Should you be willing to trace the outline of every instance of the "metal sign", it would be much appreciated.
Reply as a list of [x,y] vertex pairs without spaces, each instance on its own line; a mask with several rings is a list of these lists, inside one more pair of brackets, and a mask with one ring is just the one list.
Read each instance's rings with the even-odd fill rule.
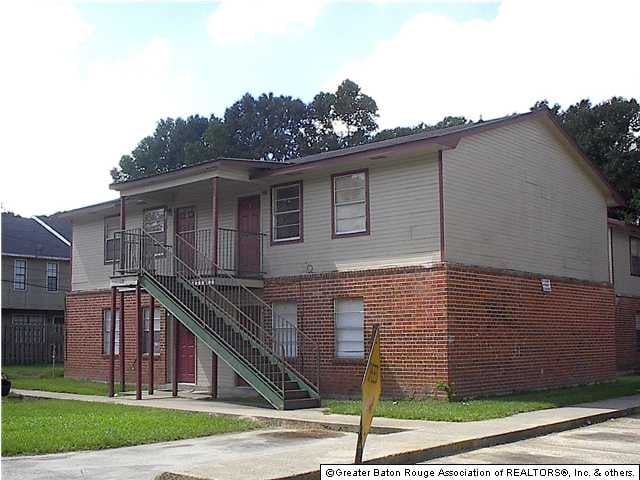
[[382,389],[381,378],[381,367],[380,344],[379,325],[374,325],[373,330],[373,340],[361,388],[362,390],[362,407],[359,431],[356,450],[355,463],[358,464],[362,463],[362,458],[365,442],[368,435],[376,408],[380,398]]

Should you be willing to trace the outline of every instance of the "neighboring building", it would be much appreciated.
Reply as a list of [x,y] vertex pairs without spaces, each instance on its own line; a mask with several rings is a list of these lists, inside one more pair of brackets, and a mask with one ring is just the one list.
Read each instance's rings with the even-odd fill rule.
[[618,220],[609,219],[609,223],[611,270],[610,274],[614,285],[616,296],[616,332],[617,354],[617,369],[622,372],[640,371],[640,227],[626,224]]
[[[155,381],[176,381],[214,390],[220,397],[254,393],[249,384],[279,409],[315,405],[319,396],[358,396],[372,325],[381,324],[383,393],[388,397],[433,395],[444,387],[462,397],[606,380],[616,374],[615,294],[609,281],[607,208],[621,204],[619,197],[547,111],[537,111],[295,159],[287,164],[225,158],[111,186],[121,199],[65,213],[73,222],[73,283],[67,302],[67,377],[108,379],[112,301],[125,299],[124,363],[128,381],[135,381],[138,364],[146,383],[149,355],[136,362],[136,285],[147,291],[141,296],[145,346],[150,339],[150,292],[159,305],[154,323]],[[121,370],[120,320],[115,325],[116,378]]]
[[40,363],[51,361],[52,346],[56,345],[58,359],[62,360],[62,348],[65,295],[70,289],[71,226],[69,222],[55,217],[40,217],[26,218],[8,213],[2,213],[2,301],[3,363]]

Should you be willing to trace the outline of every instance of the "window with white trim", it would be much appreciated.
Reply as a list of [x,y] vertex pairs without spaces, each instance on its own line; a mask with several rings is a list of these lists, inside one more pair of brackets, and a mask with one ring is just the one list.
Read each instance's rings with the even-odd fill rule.
[[[108,355],[110,354],[111,328],[111,310],[106,308],[103,312],[103,354]],[[118,355],[120,347],[120,310],[116,308],[115,331],[115,343],[114,350],[116,355]]]
[[297,357],[297,304],[293,302],[279,302],[272,304],[273,317],[272,319],[273,337],[278,353],[282,350],[287,358]]
[[364,305],[362,299],[335,299],[335,354],[337,358],[354,359],[360,359],[364,358]]
[[631,269],[630,274],[636,276],[640,276],[640,238],[629,237],[630,247],[630,263]]
[[365,171],[341,175],[333,176],[333,219],[334,223],[333,228],[334,235],[343,235],[368,232],[367,197],[367,176]]
[[297,240],[301,239],[302,225],[301,211],[302,207],[301,182],[300,183],[275,186],[272,189],[272,241],[279,242]]
[[[153,332],[154,354],[160,354],[160,336],[161,332],[160,327],[160,323],[161,313],[157,306],[154,310]],[[150,317],[150,307],[143,307],[143,323],[144,327],[143,332],[143,353],[149,353]]]
[[114,261],[120,253],[120,238],[115,238],[114,236],[115,232],[120,231],[120,220],[119,216],[113,216],[104,218],[104,264],[109,263]]
[[47,265],[47,291],[54,292],[58,291],[58,264],[55,262],[48,262]]
[[14,259],[14,280],[13,284],[15,290],[25,290],[26,286],[26,267],[27,263],[26,259]]

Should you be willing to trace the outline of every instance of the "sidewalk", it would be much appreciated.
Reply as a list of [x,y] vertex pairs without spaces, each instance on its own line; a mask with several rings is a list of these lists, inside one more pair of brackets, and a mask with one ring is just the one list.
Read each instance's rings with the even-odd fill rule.
[[[499,419],[461,423],[403,420],[379,418],[374,419],[374,426],[387,434],[376,434],[369,437],[365,451],[365,461],[376,463],[415,463],[474,449],[514,441],[594,423],[640,411],[640,395],[636,395],[568,407],[524,413]],[[277,436],[270,442],[260,443],[261,448],[256,449],[256,441],[248,434],[245,445],[236,442],[238,450],[222,441],[218,448],[209,448],[207,458],[166,469],[174,475],[165,478],[188,476],[200,478],[259,479],[297,476],[317,471],[321,463],[350,463],[354,460],[355,434],[344,433],[328,438],[318,437],[317,441],[277,441]],[[53,398],[103,402],[254,417],[276,426],[354,431],[359,417],[343,415],[325,415],[321,409],[290,411],[279,411],[256,407],[195,399],[162,397],[138,401],[126,398],[110,398],[35,391],[16,391],[24,395]]]

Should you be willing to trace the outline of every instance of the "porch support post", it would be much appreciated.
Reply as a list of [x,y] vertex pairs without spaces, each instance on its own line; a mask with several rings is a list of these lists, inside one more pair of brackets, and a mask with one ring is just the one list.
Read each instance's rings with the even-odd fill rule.
[[142,319],[141,296],[141,288],[138,282],[136,286],[136,346],[137,350],[136,363],[136,399],[141,401],[142,397]]
[[219,224],[218,225],[219,217],[219,177],[214,177],[212,180],[212,216],[213,214],[212,223],[212,247],[211,257],[214,265],[212,265],[214,274],[217,274],[218,254],[218,246],[219,230],[218,232]]
[[152,295],[150,299],[149,318],[149,350],[148,365],[149,369],[148,376],[148,391],[149,395],[153,395],[154,391],[154,338],[155,332],[154,328],[155,322],[154,323],[155,315],[155,300]]
[[125,197],[120,197],[120,226],[121,230],[125,230],[126,228],[126,220],[125,201]]
[[110,331],[109,342],[109,361],[108,384],[108,396],[113,398],[114,394],[115,352],[115,340],[116,318],[116,304],[117,288],[112,286],[111,293],[111,310],[109,330]]
[[125,354],[125,310],[125,294],[122,290],[120,293],[120,313],[121,311],[120,320],[120,347],[119,351],[120,361],[120,366],[121,380],[120,378],[121,393],[125,391],[126,381]]
[[173,316],[173,341],[172,358],[173,362],[172,383],[172,396],[177,398],[178,394],[178,351],[179,335],[178,320]]
[[211,397],[216,400],[218,393],[218,357],[215,352],[211,352],[211,368],[212,372],[211,381]]

